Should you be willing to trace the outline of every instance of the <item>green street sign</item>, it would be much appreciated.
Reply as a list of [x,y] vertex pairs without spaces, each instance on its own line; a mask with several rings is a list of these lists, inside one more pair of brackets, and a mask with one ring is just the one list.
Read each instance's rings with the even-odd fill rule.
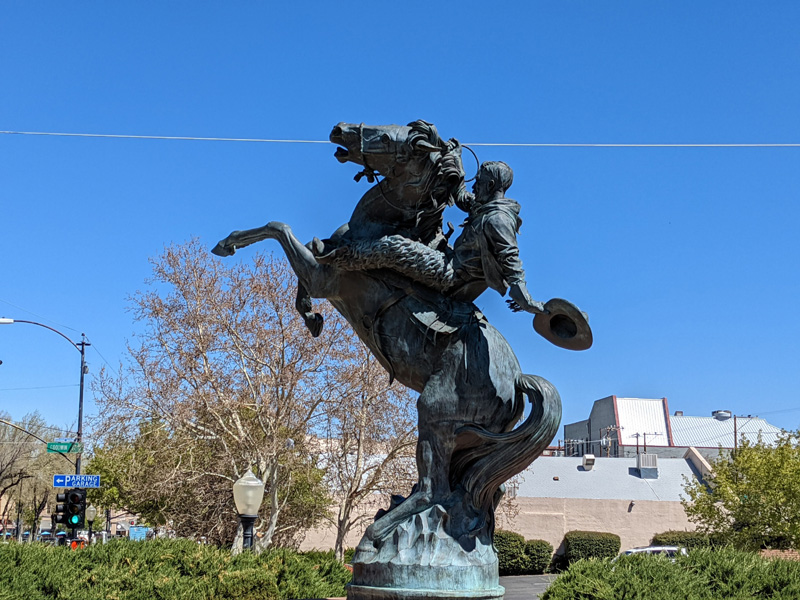
[[83,449],[82,443],[72,442],[55,442],[47,444],[47,453],[81,453]]

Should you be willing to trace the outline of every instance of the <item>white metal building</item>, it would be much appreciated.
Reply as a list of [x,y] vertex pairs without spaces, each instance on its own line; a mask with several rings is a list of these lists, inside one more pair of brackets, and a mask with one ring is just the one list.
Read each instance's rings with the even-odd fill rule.
[[564,425],[565,456],[582,456],[589,453],[605,457],[621,457],[634,456],[644,451],[663,457],[679,458],[685,454],[687,448],[694,447],[705,457],[711,459],[716,458],[720,451],[729,452],[744,437],[753,443],[759,438],[768,443],[774,443],[781,429],[756,416],[744,416],[734,415],[728,410],[714,411],[711,416],[685,416],[681,410],[670,415],[667,399],[623,398],[610,396],[595,401],[588,419]]

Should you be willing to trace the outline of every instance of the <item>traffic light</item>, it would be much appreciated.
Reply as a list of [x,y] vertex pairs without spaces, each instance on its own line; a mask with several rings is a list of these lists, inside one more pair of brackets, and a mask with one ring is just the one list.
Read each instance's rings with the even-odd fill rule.
[[63,524],[70,528],[83,528],[85,524],[86,496],[86,490],[75,488],[61,494],[57,494],[56,498],[59,503],[56,507],[56,522]]
[[52,528],[55,536],[56,524],[67,524],[66,505],[67,493],[59,493],[55,495],[57,503],[55,512],[52,516],[53,522]]

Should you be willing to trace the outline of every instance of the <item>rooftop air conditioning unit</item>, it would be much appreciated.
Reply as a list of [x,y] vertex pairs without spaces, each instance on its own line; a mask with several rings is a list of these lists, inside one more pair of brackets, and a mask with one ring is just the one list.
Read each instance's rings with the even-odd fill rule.
[[592,470],[596,460],[594,454],[586,454],[583,456],[582,465],[585,471]]
[[637,454],[637,469],[649,468],[654,469],[658,468],[657,459],[657,455],[653,454]]

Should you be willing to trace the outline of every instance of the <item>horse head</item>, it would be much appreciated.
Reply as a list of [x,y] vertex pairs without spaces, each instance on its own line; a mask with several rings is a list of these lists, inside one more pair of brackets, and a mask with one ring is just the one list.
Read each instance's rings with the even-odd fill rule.
[[405,126],[393,125],[373,126],[361,124],[340,123],[334,127],[329,140],[339,146],[334,155],[341,163],[352,162],[364,167],[364,171],[356,176],[357,180],[366,175],[371,183],[377,173],[388,181],[375,196],[366,196],[354,215],[359,215],[357,226],[370,222],[391,225],[407,236],[427,242],[433,239],[441,228],[441,214],[445,207],[452,204],[464,186],[464,174],[461,162],[461,147],[457,140],[443,141],[434,125],[418,119]]
[[415,121],[406,126],[392,125],[375,126],[360,124],[340,123],[334,127],[330,135],[330,141],[339,145],[334,155],[341,163],[352,162],[378,172],[384,176],[390,176],[398,165],[427,162],[438,158],[432,155],[448,152],[448,146],[439,136],[436,127],[423,121]]

